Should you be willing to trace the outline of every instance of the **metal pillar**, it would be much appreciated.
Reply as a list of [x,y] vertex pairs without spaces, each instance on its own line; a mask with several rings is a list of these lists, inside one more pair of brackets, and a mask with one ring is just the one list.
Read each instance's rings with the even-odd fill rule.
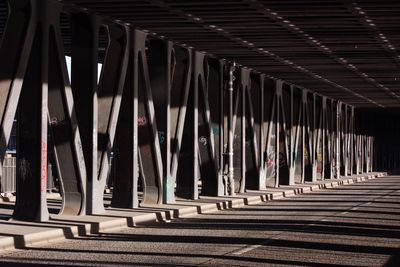
[[171,102],[170,110],[171,126],[173,142],[171,144],[172,153],[171,164],[171,175],[176,185],[176,195],[191,198],[190,181],[184,174],[191,173],[193,166],[193,162],[190,157],[193,148],[192,143],[193,138],[189,138],[192,133],[191,118],[193,112],[191,106],[191,98],[189,101],[189,96],[192,97],[190,90],[192,71],[192,50],[180,48],[178,49],[174,49],[174,65],[171,89]]
[[[75,104],[75,108],[82,141],[82,147],[85,161],[87,175],[86,202],[86,213],[91,214],[104,212],[103,197],[103,193],[105,181],[103,187],[97,181],[97,121],[97,74],[98,46],[99,18],[90,15],[86,13],[78,13],[71,17],[72,25],[72,43],[71,82]],[[96,128],[96,132],[92,131]]]
[[233,112],[233,108],[234,104],[233,101],[234,87],[233,89],[234,80],[235,62],[229,67],[229,71],[228,94],[228,106],[229,104],[228,113],[228,147],[227,151],[228,159],[228,170],[227,174],[228,180],[228,187],[227,185],[229,195],[233,196],[235,193],[234,167],[233,162],[233,157],[234,153],[233,149],[234,139],[234,135]]
[[[129,25],[124,25],[124,38],[121,38],[123,43],[115,43],[115,55],[118,55],[118,60],[127,59],[127,61],[115,61],[114,64],[119,64],[124,67],[119,70],[120,75],[117,81],[121,88],[117,96],[120,97],[120,108],[116,125],[114,140],[114,157],[113,162],[115,170],[114,185],[112,200],[112,207],[131,208],[135,208],[139,206],[138,193],[138,179],[139,175],[138,164],[138,142],[137,131],[138,125],[137,121],[138,115],[138,106],[137,87],[134,86],[134,77],[137,82],[137,66],[135,70],[133,61],[134,49],[134,32]],[[118,65],[110,65],[110,73],[112,67],[117,68]],[[107,65],[105,64],[103,71],[105,74]],[[101,80],[105,79],[109,76],[103,75]],[[107,64],[107,56],[105,62]]]
[[17,147],[17,197],[14,211],[13,218],[18,220],[39,221],[46,221],[49,217],[46,200],[47,158],[47,129],[48,117],[47,108],[49,57],[48,59],[49,41],[49,21],[45,15],[50,14],[47,3],[35,2],[31,2],[32,15],[34,18],[34,35],[29,58],[27,65],[27,72],[24,77],[24,80],[19,101],[18,120]]
[[259,141],[258,145],[259,159],[258,165],[259,163],[259,176],[258,178],[259,182],[259,186],[258,190],[262,190],[266,188],[266,178],[265,161],[266,153],[264,153],[264,152],[266,144],[265,138],[266,140],[266,134],[264,126],[265,116],[265,88],[266,90],[265,82],[265,78],[266,80],[265,74],[261,74],[259,75],[260,83],[260,93],[259,97],[260,113],[260,119],[259,117],[260,123]]
[[[183,138],[183,145],[182,149],[185,149],[186,159],[180,161],[179,166],[182,173],[178,174],[178,181],[182,184],[177,189],[177,195],[187,198],[194,199],[198,199],[199,195],[198,180],[199,182],[198,150],[198,98],[198,85],[197,78],[195,74],[200,72],[199,68],[204,66],[198,62],[204,58],[194,52],[193,55],[193,71],[191,74],[191,85],[188,103],[188,108],[186,116],[188,116],[185,120],[185,130]],[[184,166],[180,165],[184,163]],[[194,70],[196,67],[197,71]]]
[[275,131],[276,135],[275,142],[275,174],[276,178],[275,179],[275,183],[274,187],[279,187],[280,183],[280,148],[279,148],[281,136],[280,135],[280,127],[281,125],[280,120],[281,122],[280,115],[280,99],[282,91],[282,85],[283,85],[282,81],[278,80],[276,83],[274,100],[275,102],[275,109],[276,107],[275,114],[276,114],[275,121]]
[[264,114],[265,121],[263,122],[264,132],[266,132],[266,141],[264,150],[265,156],[264,166],[265,172],[265,176],[266,186],[271,187],[275,187],[277,177],[276,174],[276,156],[277,158],[276,149],[276,134],[277,136],[276,127],[276,105],[277,101],[276,92],[276,81],[271,79],[266,80],[266,85],[264,89],[264,108],[265,116]]
[[[39,15],[46,13],[47,7],[43,4],[30,1],[20,1],[16,2],[10,1],[9,6],[12,11],[9,16],[7,28],[5,30],[0,54],[2,59],[0,63],[0,70],[2,76],[0,105],[2,134],[1,139],[1,162],[3,162],[7,144],[10,135],[18,101],[23,104],[18,113],[19,121],[17,146],[17,198],[13,216],[14,219],[33,221],[45,221],[49,217],[47,209],[46,196],[47,160],[46,156],[47,150],[47,97],[48,89],[47,84],[48,56],[44,53],[48,45],[48,21]],[[25,9],[31,9],[31,14],[26,14]]]
[[[57,166],[60,177],[64,177],[61,185],[64,199],[61,213],[80,214],[85,213],[85,204],[84,199],[85,189],[80,185],[84,184],[86,175],[82,155],[81,146],[70,85],[68,80],[59,24],[62,7],[61,3],[50,1],[20,1],[10,4],[12,11],[7,29],[11,30],[15,26],[12,21],[24,18],[20,16],[29,16],[26,39],[13,39],[6,30],[5,41],[2,47],[2,53],[13,51],[8,45],[8,40],[15,42],[23,41],[20,60],[15,78],[20,79],[24,83],[17,83],[11,88],[9,99],[16,102],[6,107],[6,116],[2,117],[10,122],[3,121],[1,125],[7,129],[9,124],[14,118],[16,104],[19,100],[17,147],[17,201],[13,218],[24,220],[35,220],[42,221],[48,219],[46,199],[47,161],[47,145],[48,123],[51,127]],[[21,10],[30,10],[29,14]],[[10,74],[6,68],[4,74]],[[16,56],[10,53],[11,57]]]
[[171,174],[171,115],[170,111],[171,93],[171,84],[174,58],[173,51],[173,42],[160,40],[155,39],[150,41],[149,54],[150,52],[149,63],[150,68],[151,85],[155,109],[155,113],[158,124],[157,123],[158,128],[157,131],[159,139],[163,165],[163,203],[174,203],[175,199],[174,186],[175,182]]
[[341,125],[342,117],[342,103],[338,101],[337,103],[336,101],[336,177],[337,179],[341,177],[341,171],[342,167],[341,165],[342,159],[341,161],[342,153],[342,123]]
[[290,87],[290,100],[289,117],[288,130],[289,134],[288,145],[288,159],[289,173],[288,184],[290,185],[294,185],[295,183],[295,173],[296,165],[297,143],[297,138],[296,129],[294,126],[294,119],[295,121],[294,112],[294,87],[292,84]]
[[306,130],[307,132],[306,126],[307,122],[306,120],[306,116],[308,116],[306,112],[307,91],[303,90],[302,92],[301,101],[301,126],[300,124],[301,131],[301,145],[300,143],[301,149],[301,169],[302,167],[301,174],[301,183],[304,183],[306,180],[306,166],[309,160],[309,155],[308,151],[306,147]]

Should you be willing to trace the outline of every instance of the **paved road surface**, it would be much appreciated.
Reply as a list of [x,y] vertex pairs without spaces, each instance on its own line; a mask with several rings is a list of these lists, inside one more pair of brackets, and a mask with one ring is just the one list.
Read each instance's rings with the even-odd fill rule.
[[127,229],[121,232],[112,232],[19,250],[0,256],[0,266],[40,266],[44,265],[59,266],[79,265],[108,266],[193,266],[197,265],[210,266],[400,266],[400,177],[386,177],[361,183],[323,190],[280,200],[202,215],[189,219],[184,219]]

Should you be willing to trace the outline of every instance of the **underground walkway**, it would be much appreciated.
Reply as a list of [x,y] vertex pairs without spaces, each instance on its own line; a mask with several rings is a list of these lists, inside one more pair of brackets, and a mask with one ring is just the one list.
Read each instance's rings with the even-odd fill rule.
[[1,256],[0,266],[35,266],[47,265],[56,266],[85,265],[108,266],[166,266],[170,265],[189,266],[197,265],[214,266],[399,266],[400,244],[400,176],[389,176],[354,184],[316,191],[283,199],[227,210],[202,214],[195,217],[145,225],[126,229],[122,231],[110,231],[46,245],[39,245],[11,252]]

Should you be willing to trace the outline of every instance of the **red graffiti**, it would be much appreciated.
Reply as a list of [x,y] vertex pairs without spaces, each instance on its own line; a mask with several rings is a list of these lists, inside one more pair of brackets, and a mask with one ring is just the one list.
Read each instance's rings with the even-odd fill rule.
[[267,162],[267,166],[270,167],[274,165],[274,161],[275,159],[271,157],[268,157]]
[[140,149],[141,154],[144,156],[149,157],[151,156],[151,152],[150,147],[146,146],[141,146]]
[[318,165],[317,166],[316,172],[319,173],[322,171],[321,167],[322,166]]
[[138,119],[138,124],[139,126],[146,125],[147,124],[147,120],[145,116],[139,116]]
[[47,178],[47,146],[46,142],[42,142],[41,153],[41,192],[45,192],[46,190],[47,184],[46,186]]

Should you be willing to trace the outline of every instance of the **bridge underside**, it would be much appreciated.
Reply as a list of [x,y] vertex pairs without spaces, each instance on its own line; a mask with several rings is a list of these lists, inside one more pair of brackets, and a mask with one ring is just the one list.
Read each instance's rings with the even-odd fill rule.
[[[399,32],[392,23],[400,8],[397,2],[362,1],[355,3],[340,1],[319,4],[307,1],[278,1],[274,2],[242,0],[207,3],[203,1],[88,1],[10,0],[0,5],[2,32],[0,55],[0,111],[1,125],[0,160],[4,164],[13,127],[16,123],[16,203],[13,218],[23,220],[47,220],[46,188],[49,162],[53,163],[63,201],[61,213],[76,215],[104,213],[104,190],[106,186],[112,187],[112,207],[135,208],[142,204],[173,203],[177,197],[195,199],[200,195],[223,196],[242,192],[333,178],[381,170],[399,169],[398,118],[399,97],[397,76],[400,58],[396,50],[399,40]],[[65,55],[72,57],[68,64]]]

